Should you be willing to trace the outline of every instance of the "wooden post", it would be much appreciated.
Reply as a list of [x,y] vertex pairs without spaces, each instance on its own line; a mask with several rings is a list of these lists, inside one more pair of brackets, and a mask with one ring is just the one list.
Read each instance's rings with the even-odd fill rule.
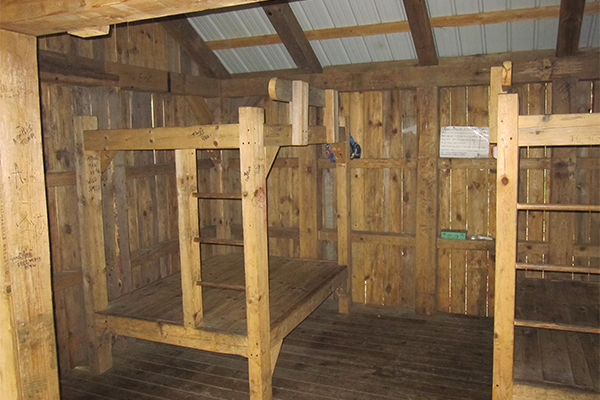
[[272,380],[270,330],[268,251],[267,220],[267,192],[266,179],[268,171],[266,164],[266,149],[264,145],[264,110],[260,108],[242,107],[239,111],[239,133],[244,245],[245,278],[246,294],[250,400],[270,400],[272,396]]
[[289,104],[290,110],[290,117],[292,128],[292,145],[306,145],[308,142],[308,118],[309,96],[309,87],[308,83],[301,81],[293,81],[292,92],[292,100]]
[[507,61],[504,62],[502,67],[492,67],[490,74],[490,90],[488,102],[489,128],[489,143],[493,144],[497,143],[497,127],[498,105],[498,96],[501,92],[506,94],[511,85],[512,77],[512,62]]
[[323,112],[324,114],[324,124],[326,128],[327,141],[330,143],[337,143],[339,140],[339,96],[338,91],[334,90],[325,90],[325,99],[326,105]]
[[500,94],[498,108],[498,148],[497,171],[497,209],[496,248],[500,251],[496,251],[494,330],[493,383],[493,399],[498,400],[512,400],[512,395],[514,346],[514,326],[516,271],[515,267],[517,243],[517,211],[516,207],[518,187],[518,94]]
[[185,149],[183,150],[175,150],[178,208],[178,220],[182,291],[184,326],[191,328],[195,328],[201,324],[203,319],[202,287],[195,283],[201,280],[201,265],[200,244],[193,241],[200,236],[199,225],[198,200],[191,195],[198,191],[196,149]]
[[97,129],[97,117],[74,117],[74,137],[76,152],[76,159],[77,189],[79,200],[78,206],[80,225],[80,239],[82,263],[84,296],[89,347],[89,362],[92,373],[100,374],[112,366],[111,343],[110,333],[100,331],[95,322],[95,313],[106,308],[108,303],[105,250],[102,207],[101,157],[100,152],[84,150],[84,131]]
[[300,258],[318,259],[318,217],[317,208],[318,204],[317,187],[317,155],[315,146],[306,146],[297,149],[299,158],[299,171],[300,175],[299,192],[299,236]]
[[352,254],[351,231],[350,174],[349,159],[350,151],[349,140],[350,132],[347,126],[343,131],[344,133],[343,138],[339,138],[340,142],[332,145],[336,161],[336,185],[337,207],[337,225],[338,247],[338,265],[347,265],[347,272],[348,276],[346,284],[342,292],[337,292],[340,313],[349,313],[352,303],[352,281],[353,277],[352,268]]
[[417,88],[417,106],[418,114],[417,118],[418,140],[417,182],[416,249],[416,311],[421,314],[430,315],[435,312],[436,307],[437,245],[438,181],[439,127],[439,100],[437,87]]
[[3,399],[59,399],[59,391],[53,315],[48,228],[39,101],[39,88],[36,53],[36,37],[0,30],[0,188],[0,390]]

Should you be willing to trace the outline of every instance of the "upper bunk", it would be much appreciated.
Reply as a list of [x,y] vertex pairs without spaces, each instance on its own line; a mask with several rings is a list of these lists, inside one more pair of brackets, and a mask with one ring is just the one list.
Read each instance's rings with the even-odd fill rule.
[[[341,306],[349,303],[348,287],[351,275],[343,258],[333,261],[318,260],[316,226],[312,231],[314,255],[300,252],[301,258],[270,257],[268,249],[267,204],[267,177],[280,147],[331,143],[338,158],[338,166],[345,167],[349,148],[345,133],[338,120],[338,95],[336,91],[311,89],[306,82],[275,79],[270,82],[271,99],[290,103],[290,125],[266,125],[264,109],[251,107],[239,108],[239,124],[143,129],[94,130],[94,123],[79,122],[78,188],[81,199],[80,206],[85,227],[83,240],[86,249],[83,269],[89,281],[86,308],[94,334],[104,338],[104,333],[155,341],[213,351],[249,356],[252,338],[258,334],[267,347],[277,349],[284,337],[333,293],[337,293]],[[126,150],[175,150],[180,271],[108,302],[106,291],[107,264],[102,253],[104,248],[102,191],[97,182],[116,152]],[[240,191],[236,193],[203,193],[199,190],[198,177],[197,150],[235,149],[240,148]],[[202,237],[199,224],[199,202],[206,199],[221,201],[242,201],[243,239]],[[202,244],[244,246],[243,252],[226,252],[208,259],[201,257],[200,246]],[[323,125],[309,125],[308,111],[310,106],[322,108]],[[309,207],[303,204],[317,220],[316,205]],[[341,211],[341,219],[347,218],[348,212]],[[308,179],[317,180],[316,174],[309,174]],[[342,221],[337,226],[350,226]]]
[[[290,81],[274,78],[269,83],[269,95],[272,100],[290,103],[290,124],[282,125],[264,125],[263,145],[267,147],[300,146],[315,144],[336,143],[340,142],[340,130],[344,133],[344,128],[339,126],[338,113],[339,103],[337,91],[309,87],[308,83],[300,81]],[[216,124],[179,127],[166,127],[135,129],[87,130],[84,135],[84,146],[86,151],[157,150],[186,149],[211,150],[240,148],[240,124]],[[323,107],[323,125],[308,125],[308,107]]]

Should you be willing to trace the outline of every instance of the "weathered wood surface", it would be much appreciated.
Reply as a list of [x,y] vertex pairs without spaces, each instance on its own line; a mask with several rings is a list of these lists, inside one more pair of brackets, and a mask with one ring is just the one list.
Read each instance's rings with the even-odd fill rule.
[[[450,399],[490,399],[492,329],[490,320],[439,315],[432,318],[425,318],[378,307],[355,306],[351,315],[338,315],[335,304],[331,303],[320,308],[286,338],[274,374],[275,399],[283,400],[294,399],[307,400],[358,399],[385,400],[407,396],[419,400]],[[110,399],[135,398],[146,399],[153,398],[164,399],[188,396],[204,400],[213,397],[239,400],[248,399],[247,365],[244,358],[204,352],[178,347],[147,343],[140,343],[130,350],[115,355],[115,368],[103,376],[93,377],[82,371],[72,371],[62,380],[64,400],[70,400],[105,396]]]
[[43,1],[33,5],[24,4],[18,1],[6,0],[3,4],[3,11],[0,21],[0,28],[36,36],[75,30],[86,29],[114,24],[148,19],[231,6],[255,3],[262,0],[213,0],[200,2],[190,1],[137,1],[124,3],[101,0],[92,4],[78,3],[71,1],[60,3],[49,1]]
[[0,385],[3,397],[11,400],[24,399],[54,399],[59,397],[57,357],[53,316],[48,218],[43,167],[42,141],[39,98],[39,85],[36,67],[36,38],[0,30],[0,107],[3,111],[0,116],[0,130],[3,140],[0,149],[0,272],[0,363]]

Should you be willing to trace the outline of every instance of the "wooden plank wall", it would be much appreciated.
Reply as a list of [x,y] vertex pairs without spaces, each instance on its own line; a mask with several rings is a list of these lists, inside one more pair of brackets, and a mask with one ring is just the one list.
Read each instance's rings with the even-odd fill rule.
[[[135,92],[103,87],[82,87],[42,84],[41,89],[45,163],[49,212],[56,329],[59,353],[60,370],[64,371],[87,363],[80,252],[79,237],[80,228],[77,216],[77,195],[75,189],[73,115],[97,115],[99,129],[152,127],[191,124],[212,123],[214,117],[204,99],[191,96],[184,97],[165,94]],[[113,299],[179,270],[177,212],[174,167],[174,155],[172,151],[136,151],[118,153],[103,176],[103,188],[109,300]],[[112,29],[111,35],[107,38],[88,40],[62,35],[40,38],[38,44],[40,49],[178,72],[197,74],[197,69],[191,60],[159,26],[151,24],[125,24]],[[211,224],[202,220],[204,226]]]

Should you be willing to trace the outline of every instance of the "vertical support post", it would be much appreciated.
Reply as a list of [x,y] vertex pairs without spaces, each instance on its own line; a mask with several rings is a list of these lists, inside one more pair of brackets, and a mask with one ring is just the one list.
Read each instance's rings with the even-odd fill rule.
[[338,265],[347,265],[347,271],[348,277],[342,292],[337,293],[340,313],[349,313],[352,303],[352,278],[353,280],[352,265],[351,220],[350,169],[349,165],[350,155],[350,148],[349,141],[350,133],[348,128],[342,128],[338,138],[339,142],[332,145],[336,161],[336,185],[337,207],[337,224],[338,246]]
[[55,343],[48,229],[48,216],[46,202],[38,86],[36,37],[0,30],[0,251],[0,386],[3,399],[59,399],[58,374]]
[[101,157],[100,152],[84,150],[84,131],[98,129],[96,117],[74,117],[74,131],[76,154],[77,189],[79,201],[78,209],[79,213],[82,262],[84,298],[87,322],[87,329],[89,345],[89,355],[90,371],[97,374],[104,372],[112,366],[111,341],[110,334],[96,325],[96,312],[105,309],[108,303],[104,233],[102,207]]
[[438,169],[437,165],[439,150],[439,99],[437,87],[417,88],[417,106],[418,114],[417,118],[418,140],[416,222],[416,311],[421,314],[430,315],[434,313],[436,308],[437,245],[438,185]]
[[338,91],[329,89],[325,91],[325,102],[326,104],[324,110],[324,124],[326,128],[326,135],[328,143],[337,143],[339,140],[339,98]]
[[269,270],[267,224],[267,192],[266,179],[268,171],[266,163],[266,149],[264,145],[264,110],[260,108],[244,107],[239,109],[239,128],[241,177],[245,275],[247,318],[250,400],[272,400],[272,383],[269,294]]
[[514,332],[514,326],[516,271],[515,267],[517,246],[517,211],[516,207],[518,188],[518,94],[500,94],[498,106],[498,148],[497,171],[497,213],[496,246],[500,251],[496,251],[495,296],[494,326],[493,385],[493,398],[497,400],[511,400],[513,384]]
[[318,203],[317,188],[317,155],[315,146],[306,146],[297,149],[299,160],[300,181],[299,194],[299,238],[300,258],[318,259],[318,218],[317,207]]
[[507,92],[511,85],[512,77],[512,62],[507,61],[504,62],[502,67],[492,67],[490,75],[490,89],[488,105],[489,123],[489,141],[491,145],[497,143],[498,95]]
[[194,238],[199,237],[199,225],[198,200],[191,195],[198,190],[196,149],[185,149],[183,150],[175,150],[178,207],[178,220],[182,291],[184,326],[191,328],[195,328],[201,324],[203,319],[202,287],[195,284],[201,279],[201,263],[200,244],[194,242]]
[[289,104],[290,110],[290,116],[292,127],[292,145],[306,145],[308,142],[308,124],[309,94],[309,86],[307,82],[299,81],[293,81],[292,86],[292,100]]

